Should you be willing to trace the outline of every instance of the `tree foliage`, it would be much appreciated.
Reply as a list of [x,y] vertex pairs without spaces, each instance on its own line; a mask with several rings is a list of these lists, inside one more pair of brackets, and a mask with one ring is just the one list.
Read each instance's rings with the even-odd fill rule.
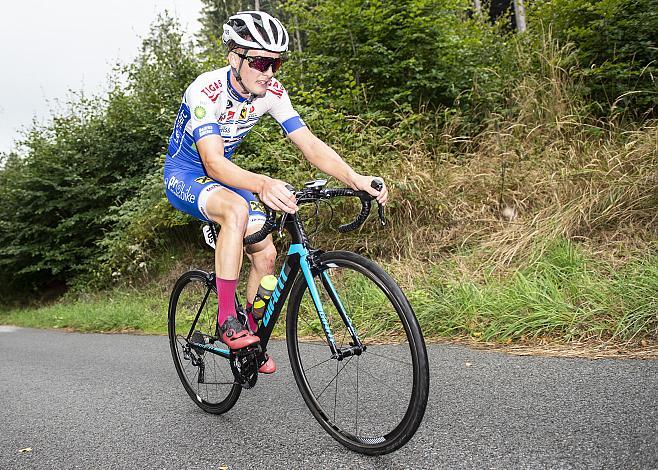
[[239,11],[260,10],[265,11],[284,21],[284,23],[287,18],[281,8],[282,2],[279,0],[201,0],[203,5],[199,20],[202,26],[198,34],[198,43],[205,54],[216,55],[221,48],[221,39],[223,31],[223,25],[228,19],[232,15]]
[[190,47],[182,42],[181,33],[170,18],[162,16],[154,26],[150,37],[145,39],[139,56],[134,63],[117,72],[116,79],[125,78],[127,84],[124,88],[117,84],[107,97],[80,97],[71,103],[67,112],[53,118],[49,125],[32,129],[20,143],[25,152],[23,156],[11,155],[6,158],[0,177],[4,190],[0,200],[0,285],[9,289],[19,286],[36,286],[55,281],[66,281],[88,270],[100,254],[98,242],[113,225],[107,214],[110,207],[120,205],[138,191],[145,176],[153,170],[155,158],[162,153],[183,89],[198,72]]
[[459,0],[403,0],[396,2],[381,0],[348,0],[341,2],[326,0],[290,0],[285,6],[289,12],[299,17],[307,38],[303,53],[299,59],[301,69],[294,78],[301,92],[309,89],[314,90],[313,97],[325,96],[336,105],[336,100],[353,112],[360,112],[367,108],[393,110],[406,104],[415,108],[428,103],[434,107],[453,106],[460,95],[463,103],[467,101],[464,95],[476,81],[492,89],[501,86],[500,71],[504,63],[505,41],[496,30],[478,19],[469,18],[470,2]]
[[658,0],[543,0],[534,5],[532,16],[535,21],[534,28],[550,27],[554,36],[564,42],[575,44],[578,64],[574,71],[584,82],[586,95],[598,108],[599,114],[620,110],[638,116],[647,113],[655,113],[655,106],[658,99]]

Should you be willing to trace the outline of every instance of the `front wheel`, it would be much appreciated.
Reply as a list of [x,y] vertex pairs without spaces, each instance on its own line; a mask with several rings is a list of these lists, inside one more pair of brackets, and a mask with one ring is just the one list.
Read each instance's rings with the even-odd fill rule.
[[176,282],[170,298],[168,318],[168,333],[171,352],[178,375],[186,391],[195,404],[207,412],[217,414],[225,413],[235,405],[241,393],[242,387],[236,383],[228,359],[194,346],[199,345],[213,347],[222,347],[217,330],[217,298],[215,282],[208,274],[202,271],[193,270],[185,273]]
[[287,313],[287,344],[294,376],[303,398],[314,416],[327,432],[340,443],[357,452],[372,455],[386,454],[400,448],[409,441],[420,425],[426,408],[429,390],[429,368],[424,340],[410,304],[397,284],[377,264],[355,253],[336,251],[322,254],[313,271],[313,276],[327,320],[337,347],[346,351],[355,346],[354,334],[365,348],[360,354],[338,359],[332,354],[320,317],[304,276],[300,274],[291,290]]

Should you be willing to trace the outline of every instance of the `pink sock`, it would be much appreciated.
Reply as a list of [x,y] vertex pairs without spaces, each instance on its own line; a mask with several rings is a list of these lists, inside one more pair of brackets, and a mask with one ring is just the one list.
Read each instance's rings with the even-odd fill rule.
[[254,332],[256,332],[258,328],[258,325],[251,312],[250,313],[250,309],[253,305],[249,301],[246,305],[246,310],[249,311],[248,316],[248,320],[250,329]]
[[237,282],[237,280],[227,280],[217,277],[216,281],[218,296],[218,302],[219,306],[218,317],[220,327],[230,316],[237,317],[237,314],[235,308],[235,297]]

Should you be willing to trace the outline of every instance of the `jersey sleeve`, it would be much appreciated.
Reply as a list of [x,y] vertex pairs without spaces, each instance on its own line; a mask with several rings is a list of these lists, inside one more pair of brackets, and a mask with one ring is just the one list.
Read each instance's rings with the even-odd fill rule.
[[193,137],[195,142],[209,135],[221,135],[216,115],[216,111],[222,100],[225,91],[220,80],[213,81],[207,74],[202,74],[187,88],[185,95],[185,100],[189,107],[190,113],[190,126],[189,130]]
[[268,88],[266,93],[269,99],[272,103],[268,111],[271,116],[279,123],[286,135],[291,133],[298,129],[307,126],[293,107],[287,92],[281,84],[277,81],[273,80]]

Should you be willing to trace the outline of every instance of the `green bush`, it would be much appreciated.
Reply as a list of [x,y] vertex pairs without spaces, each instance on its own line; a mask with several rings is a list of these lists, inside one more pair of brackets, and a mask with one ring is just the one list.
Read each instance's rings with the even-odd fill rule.
[[286,71],[286,84],[297,99],[307,104],[340,106],[353,113],[361,113],[365,110],[395,110],[401,106],[410,106],[416,109],[428,102],[432,107],[454,106],[457,99],[463,104],[468,104],[468,93],[475,81],[490,90],[499,89],[509,78],[510,70],[505,70],[507,43],[496,28],[467,16],[472,3],[461,0],[402,0],[397,2],[350,0],[344,2],[292,0],[285,4],[291,15],[299,19],[299,26],[307,39],[304,51],[296,57],[291,71]]
[[9,189],[0,195],[0,285],[9,290],[41,286],[49,282],[63,282],[88,271],[102,251],[97,244],[112,227],[112,219],[106,216],[111,206],[119,206],[134,195],[144,183],[142,179],[152,171],[154,159],[162,153],[184,88],[198,73],[191,46],[182,42],[182,34],[171,18],[163,17],[153,25],[151,36],[144,40],[142,50],[135,62],[120,71],[116,79],[125,78],[127,84],[124,88],[117,84],[106,98],[79,98],[61,115],[55,116],[47,126],[33,128],[20,143],[23,155],[6,157],[0,176],[1,187]]
[[593,106],[598,114],[623,111],[637,117],[647,113],[654,113],[658,95],[656,79],[658,75],[658,41],[658,0],[542,0],[534,4],[530,11],[531,23],[530,30],[541,35],[543,28],[551,28],[553,36],[562,41],[574,43],[577,51],[576,56],[579,66],[575,71],[585,85],[585,93],[593,102]]

